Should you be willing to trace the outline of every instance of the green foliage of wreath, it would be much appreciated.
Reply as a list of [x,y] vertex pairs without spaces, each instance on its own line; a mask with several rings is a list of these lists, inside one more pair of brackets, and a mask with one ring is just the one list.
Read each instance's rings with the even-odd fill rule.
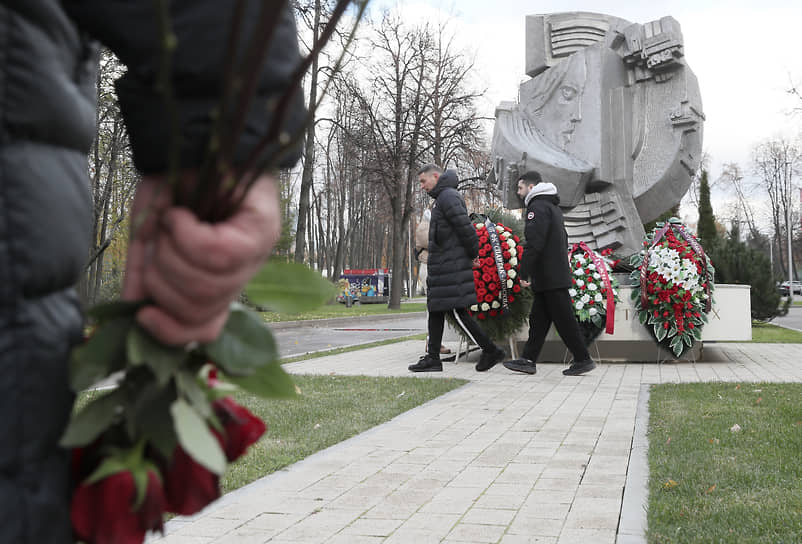
[[[635,267],[630,276],[633,287],[631,295],[641,324],[645,326],[654,340],[676,358],[682,357],[693,345],[695,341],[701,340],[702,328],[708,322],[706,306],[714,288],[714,268],[710,259],[702,257],[681,233],[685,229],[678,219],[673,218],[669,221],[670,227],[662,238],[655,243],[656,234],[663,228],[664,223],[658,223],[656,228],[646,236],[643,250],[633,255],[629,264]],[[641,273],[645,263],[647,267],[644,271],[645,285],[641,286]],[[685,231],[687,236],[695,242],[693,235]],[[642,293],[646,289],[644,306]],[[648,252],[649,262],[644,263]]]

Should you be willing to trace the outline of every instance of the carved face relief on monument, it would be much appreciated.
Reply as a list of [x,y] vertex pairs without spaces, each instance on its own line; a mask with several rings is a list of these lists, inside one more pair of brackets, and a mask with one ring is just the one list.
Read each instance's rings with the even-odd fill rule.
[[644,224],[679,202],[689,186],[701,155],[703,115],[697,80],[685,61],[681,30],[674,18],[666,17],[641,25],[608,15],[585,12],[567,12],[526,17],[526,72],[531,78],[520,85],[518,102],[502,102],[497,108],[491,154],[497,186],[505,192],[508,206],[517,206],[514,190],[519,174],[536,169],[544,179],[557,185],[570,242],[584,241],[595,248],[611,247],[626,256],[640,249]]
[[[532,79],[531,83],[522,88],[521,102],[524,106],[524,110],[536,129],[540,131],[546,139],[561,149],[567,151],[578,123],[582,122],[582,94],[586,84],[587,70],[584,55],[572,55],[540,75]],[[528,96],[523,96],[525,91]]]

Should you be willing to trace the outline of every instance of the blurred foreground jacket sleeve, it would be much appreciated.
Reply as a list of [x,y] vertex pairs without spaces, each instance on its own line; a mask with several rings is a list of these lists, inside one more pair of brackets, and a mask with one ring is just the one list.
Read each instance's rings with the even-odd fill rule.
[[[137,168],[145,174],[163,173],[168,165],[169,133],[168,112],[157,86],[162,62],[161,40],[155,2],[122,0],[64,0],[65,9],[81,28],[110,48],[129,69],[118,81],[117,90],[125,122],[129,133]],[[234,2],[219,0],[174,0],[169,2],[172,26],[178,43],[172,58],[171,80],[176,103],[181,141],[181,167],[196,167],[202,162],[213,121],[211,113],[217,107],[226,71],[229,34],[232,24]],[[286,7],[279,13],[272,13],[278,20],[257,80],[256,93],[235,150],[235,163],[242,163],[268,131],[274,119],[273,113],[268,106],[283,94],[300,61],[296,25],[290,8]],[[250,0],[245,2],[244,14],[238,35],[239,53],[248,49],[254,33],[265,32],[257,27],[263,8],[275,12],[271,2]],[[301,131],[305,114],[300,86],[291,100],[281,130],[295,136]],[[274,166],[293,166],[300,156],[300,142]]]

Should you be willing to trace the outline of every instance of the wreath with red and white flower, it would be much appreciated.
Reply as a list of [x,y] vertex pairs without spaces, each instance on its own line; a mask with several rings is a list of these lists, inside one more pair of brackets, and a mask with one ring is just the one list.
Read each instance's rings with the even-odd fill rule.
[[636,268],[631,275],[634,287],[632,294],[641,324],[645,325],[658,343],[667,349],[677,358],[681,357],[697,340],[701,340],[702,328],[708,320],[707,315],[711,309],[714,284],[714,266],[695,237],[675,218],[664,224],[660,224],[646,237],[643,250],[632,257],[631,262]]
[[569,290],[575,315],[580,326],[586,345],[591,343],[606,329],[607,334],[614,334],[614,321],[615,303],[620,301],[618,290],[619,283],[610,273],[619,261],[609,261],[612,249],[605,249],[598,253],[591,249],[582,241],[573,245],[568,254],[572,276],[572,286]]
[[[478,268],[473,268],[474,282],[477,298],[477,302],[468,308],[468,312],[477,319],[487,334],[494,340],[505,339],[518,330],[526,321],[532,300],[531,291],[521,287],[518,275],[523,248],[520,237],[509,227],[500,222],[495,222],[483,215],[475,214],[471,216],[479,239]],[[458,332],[462,333],[461,327],[455,327]]]

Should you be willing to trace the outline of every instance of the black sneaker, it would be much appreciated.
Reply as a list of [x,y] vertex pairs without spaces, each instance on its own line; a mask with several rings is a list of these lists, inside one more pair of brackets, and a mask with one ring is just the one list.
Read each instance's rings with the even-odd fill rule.
[[442,372],[442,362],[439,360],[427,354],[416,363],[408,366],[408,369],[413,372]]
[[562,374],[570,376],[580,375],[590,371],[596,367],[595,362],[591,359],[572,363],[570,367],[564,370]]
[[528,374],[536,374],[536,363],[528,359],[524,358],[516,359],[508,361],[503,362],[503,366],[507,369]]
[[492,351],[482,351],[480,358],[475,367],[476,371],[480,372],[487,371],[505,358],[506,354],[502,349],[494,345]]

